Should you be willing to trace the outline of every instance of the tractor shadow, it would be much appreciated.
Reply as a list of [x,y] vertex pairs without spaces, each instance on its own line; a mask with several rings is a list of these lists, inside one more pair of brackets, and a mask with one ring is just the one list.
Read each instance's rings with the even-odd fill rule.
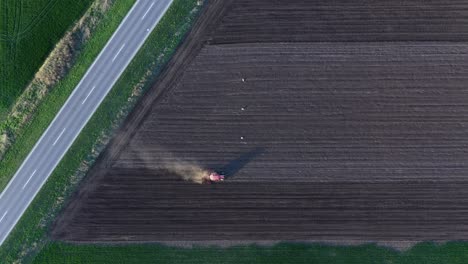
[[258,147],[248,152],[242,154],[236,159],[231,161],[227,164],[223,166],[218,167],[217,171],[220,173],[225,175],[227,179],[232,177],[237,173],[244,167],[258,156],[265,152],[265,148],[263,147]]

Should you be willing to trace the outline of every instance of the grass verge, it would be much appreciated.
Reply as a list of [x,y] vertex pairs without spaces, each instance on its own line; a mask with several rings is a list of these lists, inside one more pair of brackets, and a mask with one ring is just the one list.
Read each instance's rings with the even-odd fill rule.
[[341,246],[329,246],[314,244],[310,245],[302,244],[279,244],[272,247],[246,246],[238,246],[225,249],[215,248],[196,248],[190,249],[174,248],[151,244],[141,245],[76,245],[55,242],[48,244],[40,254],[34,259],[33,263],[38,264],[46,263],[51,264],[66,263],[71,264],[78,263],[82,264],[89,263],[111,264],[124,263],[155,263],[200,264],[205,263],[234,264],[247,264],[312,263],[343,264],[373,264],[377,263],[388,264],[416,264],[467,263],[468,257],[468,243],[449,243],[442,245],[436,245],[428,243],[422,243],[404,252],[397,251],[373,245],[351,246],[347,247]]
[[79,19],[93,1],[94,0],[0,0],[0,63],[2,66],[0,73],[0,120],[4,117],[7,111],[12,105],[42,64],[47,55],[69,27],[78,19]]
[[66,77],[59,81],[39,105],[36,111],[36,115],[22,128],[23,133],[18,134],[14,142],[5,153],[0,163],[0,190],[4,189],[9,181],[52,120],[94,60],[102,49],[121,21],[136,0],[130,0],[128,1],[116,1],[107,12],[105,17],[96,29],[96,33],[83,46],[78,57]]
[[[200,1],[194,0],[175,0],[165,15],[136,56],[130,64],[67,153],[0,249],[0,259],[5,263],[30,261],[36,252],[41,249],[47,240],[46,233],[56,215],[79,181],[104,145],[108,136],[112,133],[135,104],[136,100],[144,91],[150,87],[153,81],[170,58],[190,27],[200,8]],[[116,1],[115,5],[108,11],[109,19],[108,23],[103,23],[103,28],[98,30],[103,33],[90,40],[67,77],[58,83],[58,87],[54,89],[39,107],[37,116],[30,123],[26,133],[19,139],[15,143],[5,155],[4,161],[1,165],[2,170],[12,175],[63,104],[86,70],[129,9],[134,1]]]
[[94,34],[96,28],[106,16],[106,12],[112,4],[111,0],[95,0],[86,12],[64,36],[56,45],[38,71],[11,108],[5,118],[0,120],[0,160],[2,160],[5,152],[15,143],[15,139],[24,132],[24,126],[29,122],[36,112],[38,106],[48,94],[56,85],[58,81],[63,79],[68,74],[70,69],[74,64],[77,58],[81,53],[81,49]]

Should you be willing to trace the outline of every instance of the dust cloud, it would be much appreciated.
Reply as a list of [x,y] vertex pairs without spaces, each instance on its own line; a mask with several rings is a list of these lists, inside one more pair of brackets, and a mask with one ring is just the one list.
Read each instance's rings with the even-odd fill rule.
[[163,168],[178,175],[183,179],[186,181],[190,181],[195,183],[202,184],[206,178],[207,175],[209,175],[209,171],[195,164],[193,164],[186,162],[180,162],[176,163],[166,164]]
[[136,146],[131,146],[130,155],[132,158],[132,162],[131,166],[137,168],[144,168],[150,170],[161,170],[166,171],[171,174],[174,174],[186,181],[200,184],[204,183],[204,179],[210,174],[209,170],[202,167],[195,161],[190,161],[184,160],[167,151],[162,147],[158,147],[164,155],[155,155],[148,150],[143,142],[139,142]]

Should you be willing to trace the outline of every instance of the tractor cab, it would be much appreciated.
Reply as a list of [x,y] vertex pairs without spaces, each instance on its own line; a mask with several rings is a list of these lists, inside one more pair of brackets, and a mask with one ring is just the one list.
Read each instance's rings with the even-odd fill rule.
[[225,175],[220,174],[214,171],[207,171],[205,175],[203,176],[202,181],[203,184],[209,184],[216,183],[224,181],[225,177]]

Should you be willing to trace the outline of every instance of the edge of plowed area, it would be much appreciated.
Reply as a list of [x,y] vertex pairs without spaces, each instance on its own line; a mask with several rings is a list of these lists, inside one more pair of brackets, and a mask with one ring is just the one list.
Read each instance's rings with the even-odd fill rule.
[[[147,115],[151,114],[150,110],[154,104],[161,100],[179,79],[183,74],[184,70],[189,66],[191,61],[195,58],[206,42],[206,33],[211,31],[217,23],[212,21],[220,21],[233,0],[218,1],[216,0],[208,0],[205,4],[196,22],[188,34],[182,44],[176,51],[173,57],[165,67],[160,76],[148,91],[137,104],[106,148],[97,159],[94,166],[89,171],[86,178],[79,184],[77,192],[71,196],[69,205],[64,208],[64,210],[68,207],[69,212],[74,212],[80,208],[81,199],[97,187],[96,183],[106,174],[98,172],[105,169],[118,156],[141,125]],[[51,229],[51,230],[65,222],[69,221],[67,217],[73,217],[74,213],[66,214],[61,213]]]
[[128,142],[141,125],[146,116],[151,113],[150,110],[155,103],[162,99],[165,95],[177,82],[191,62],[198,54],[207,41],[206,37],[206,33],[213,30],[217,23],[212,21],[218,21],[222,19],[224,14],[232,1],[232,0],[224,1],[208,1],[201,13],[199,18],[189,33],[181,46],[176,52],[173,57],[167,65],[159,78],[155,82],[125,121],[123,125],[100,158],[105,162],[99,161],[95,164],[108,164],[117,157]]
[[[206,6],[199,20],[173,58],[166,67],[161,76],[155,83],[153,87],[139,103],[134,111],[130,115],[116,136],[111,142],[105,151],[101,156],[95,166],[89,173],[88,178],[82,183],[81,189],[74,195],[73,199],[67,209],[65,215],[61,215],[55,226],[63,229],[63,222],[72,226],[74,221],[68,222],[70,218],[75,218],[80,217],[79,213],[85,214],[90,212],[83,203],[87,198],[93,196],[89,193],[101,193],[99,186],[114,187],[114,183],[123,184],[116,189],[132,185],[135,180],[135,176],[145,176],[145,175],[132,172],[132,177],[127,178],[127,182],[123,182],[123,177],[116,177],[107,184],[102,184],[100,180],[104,178],[106,179],[108,168],[112,167],[116,167],[117,161],[126,152],[126,148],[132,146],[128,144],[134,137],[142,127],[149,115],[154,114],[152,111],[156,105],[159,107],[160,103],[164,103],[169,96],[178,92],[173,90],[181,87],[179,82],[183,77],[189,65],[193,63],[195,58],[199,55],[201,49],[209,44],[212,39],[207,36],[215,29],[211,27],[216,27],[218,20],[222,19],[223,15],[230,7],[229,3],[221,1],[212,1]],[[280,241],[276,240],[257,240],[253,241],[248,239],[244,240],[235,239],[231,235],[232,240],[214,240],[180,241],[180,238],[173,241],[158,240],[156,235],[156,239],[149,241],[157,241],[165,244],[179,246],[187,246],[200,244],[205,245],[229,246],[237,244],[247,244],[252,243],[270,245]],[[349,245],[368,243],[373,242],[368,240],[344,239],[339,241],[325,238],[322,240],[310,240],[304,241],[299,238],[297,242],[318,242],[334,244]],[[403,240],[395,241],[379,240],[378,244],[383,245],[388,245],[397,248],[406,248],[417,242]],[[127,243],[126,239],[131,240],[123,234],[117,234],[123,239],[111,240],[86,241],[86,243],[112,243],[120,244]],[[96,212],[100,214],[105,214],[101,209],[111,207],[110,202],[101,197],[96,197],[101,203],[101,208],[97,208]],[[118,226],[118,233],[122,228],[117,223],[120,215],[111,217],[107,216],[106,223],[112,222],[112,226]],[[426,193],[429,197],[434,197],[442,188],[437,185],[432,185],[433,190]],[[126,196],[111,195],[125,201],[133,202],[133,196],[135,190],[130,190],[133,191],[132,195]],[[421,210],[423,215],[413,218],[416,228],[419,228],[421,219],[425,219],[424,210]],[[383,200],[385,206],[390,205],[398,207],[398,203],[386,197]],[[343,206],[343,201],[350,201],[350,197],[360,197],[364,192],[357,192],[357,196],[349,196],[338,202],[338,206]],[[92,226],[99,229],[99,219],[88,217]],[[408,227],[407,215],[406,211],[401,213],[403,221],[400,222],[403,226]],[[91,233],[93,233],[92,229],[88,229],[77,224],[75,230]],[[323,192],[329,195],[332,191],[342,192],[333,186]],[[362,227],[366,225],[367,218],[364,211],[364,216],[359,221]],[[168,204],[173,208],[175,202],[171,199],[175,196],[173,194],[165,196],[170,198]],[[374,207],[380,206],[379,201],[369,199],[369,203]],[[385,231],[391,234],[392,230],[384,225],[377,232]],[[166,192],[163,185],[160,190],[151,190],[151,194]],[[375,208],[371,208],[368,212],[376,213],[376,217],[383,218]],[[145,195],[150,191],[143,193],[142,188],[136,191],[143,197],[151,197]],[[416,190],[420,190],[420,186],[413,189],[406,189],[406,193],[411,193]],[[438,204],[441,212],[449,207],[443,204]],[[416,204],[421,201],[414,200],[413,208],[420,208],[420,204]],[[450,199],[442,199],[450,205],[453,205],[454,200]],[[330,209],[325,205],[321,204],[322,199],[316,199],[326,210]],[[364,191],[367,187],[364,182],[359,182]],[[388,190],[384,190],[378,194],[385,195],[389,193]],[[224,187],[236,182],[235,180],[227,182]],[[142,139],[139,145],[134,149],[137,149],[145,143]],[[342,208],[337,208],[336,212],[344,213]],[[402,197],[397,193],[392,193],[398,198],[396,201]],[[462,215],[458,215],[452,219],[462,219]],[[395,213],[394,211],[388,211],[392,218]],[[125,204],[119,204],[120,208],[127,208]],[[177,192],[184,193],[178,189],[173,191],[177,196]],[[440,221],[444,226],[448,223],[445,221]],[[181,143],[186,139],[180,140],[180,137],[177,143]],[[56,236],[52,235],[53,238],[60,239],[60,236]],[[169,217],[165,220],[171,221],[174,219]],[[324,222],[329,223],[330,219],[325,219]],[[312,219],[318,216],[313,213]],[[161,224],[160,226],[167,228],[166,225]],[[147,178],[143,183],[148,184]],[[212,234],[211,228],[207,233]],[[179,116],[179,112],[175,112],[177,117]],[[445,234],[451,233],[444,230]],[[193,131],[191,128],[185,131]],[[157,183],[152,186],[160,186]],[[463,205],[457,208],[465,208]],[[165,139],[169,138],[167,133]],[[419,178],[418,184],[422,182]],[[205,195],[203,192],[203,197],[205,200]],[[414,230],[412,226],[409,230]],[[187,104],[188,100],[183,101]],[[131,152],[127,155],[132,156]],[[208,62],[204,65],[210,65]],[[117,166],[119,170],[123,169]],[[218,215],[213,217],[217,219]],[[340,217],[331,219],[340,219]],[[278,232],[275,229],[273,233]],[[225,48],[230,46],[222,46]],[[191,75],[193,79],[195,75]],[[208,127],[206,123],[204,127]],[[215,153],[211,149],[211,153]],[[447,215],[447,211],[443,214]],[[240,77],[237,81],[240,82]],[[130,242],[135,244],[135,241]],[[213,95],[211,98],[215,98]],[[152,201],[156,201],[154,198]]]

